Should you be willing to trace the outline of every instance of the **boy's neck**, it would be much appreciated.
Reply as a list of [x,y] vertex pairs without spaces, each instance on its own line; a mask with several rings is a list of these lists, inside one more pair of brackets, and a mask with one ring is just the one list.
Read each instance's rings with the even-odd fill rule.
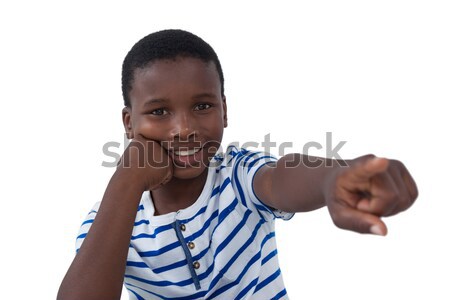
[[190,179],[181,179],[173,177],[169,182],[158,189],[151,191],[151,197],[155,210],[154,215],[162,215],[184,209],[196,202],[202,191],[206,183],[208,172],[208,168],[206,168],[204,172],[198,177]]

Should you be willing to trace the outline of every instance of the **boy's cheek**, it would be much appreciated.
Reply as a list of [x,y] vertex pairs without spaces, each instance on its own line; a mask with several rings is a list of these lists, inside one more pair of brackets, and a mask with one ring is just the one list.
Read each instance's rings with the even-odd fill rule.
[[133,131],[134,135],[141,135],[146,138],[152,140],[160,142],[161,141],[168,140],[167,133],[165,133],[163,129],[160,127],[150,124],[142,122],[140,122],[134,126]]

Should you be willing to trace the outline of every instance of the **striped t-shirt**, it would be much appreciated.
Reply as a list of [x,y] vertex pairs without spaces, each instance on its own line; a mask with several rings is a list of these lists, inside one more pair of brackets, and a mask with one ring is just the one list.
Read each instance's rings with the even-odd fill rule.
[[[154,216],[154,206],[149,192],[143,193],[137,213],[130,243],[124,280],[124,284],[128,291],[131,299],[288,299],[278,262],[274,226],[275,218],[290,219],[293,214],[270,209],[257,198],[252,183],[256,171],[265,164],[276,161],[274,157],[261,152],[250,151],[229,146],[225,155],[219,153],[211,160],[205,185],[199,197],[194,204],[185,209],[163,215]],[[78,250],[92,224],[100,204],[97,203],[81,227],[76,244]]]

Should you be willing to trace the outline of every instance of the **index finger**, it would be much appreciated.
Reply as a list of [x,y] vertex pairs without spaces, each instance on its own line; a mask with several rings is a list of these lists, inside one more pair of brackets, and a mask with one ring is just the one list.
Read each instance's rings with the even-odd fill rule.
[[349,177],[356,181],[365,181],[370,179],[376,175],[386,171],[389,165],[389,160],[385,158],[375,157],[366,160],[362,162],[358,162],[352,169],[349,173]]

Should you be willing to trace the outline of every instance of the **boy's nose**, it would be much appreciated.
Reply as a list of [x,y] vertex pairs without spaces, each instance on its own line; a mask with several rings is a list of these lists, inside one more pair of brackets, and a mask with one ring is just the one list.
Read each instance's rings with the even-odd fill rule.
[[198,134],[197,133],[195,127],[195,122],[191,119],[185,114],[183,114],[178,117],[174,119],[174,123],[171,130],[171,136],[172,140],[179,139],[177,140],[184,141],[188,141],[190,137],[191,139]]

